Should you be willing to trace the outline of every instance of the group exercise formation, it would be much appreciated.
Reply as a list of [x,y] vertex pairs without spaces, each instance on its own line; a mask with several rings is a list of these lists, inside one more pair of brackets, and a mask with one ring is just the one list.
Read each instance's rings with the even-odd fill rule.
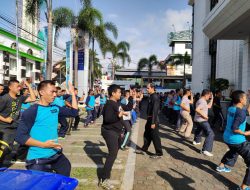
[[[247,166],[246,173],[240,188],[246,190],[250,189],[250,173],[249,169],[250,157],[250,145],[247,139],[250,133],[247,129],[247,117],[250,112],[249,99],[247,94],[240,90],[233,91],[230,96],[230,103],[225,116],[221,105],[222,91],[211,92],[208,88],[194,95],[190,89],[178,89],[163,93],[156,93],[156,86],[152,83],[147,84],[147,94],[143,93],[140,88],[132,87],[128,90],[121,89],[118,85],[112,84],[107,91],[98,87],[89,90],[88,94],[79,96],[78,90],[70,83],[64,87],[56,86],[52,80],[46,80],[39,83],[36,89],[32,88],[30,83],[26,81],[20,82],[16,80],[10,80],[7,87],[0,84],[0,165],[4,166],[8,161],[14,162],[20,160],[25,162],[26,169],[52,172],[66,176],[70,176],[71,168],[70,160],[63,153],[63,148],[59,141],[67,138],[71,131],[78,131],[80,127],[88,128],[94,125],[97,118],[103,119],[100,131],[108,149],[106,160],[98,183],[100,187],[107,190],[114,189],[114,185],[110,183],[111,172],[119,150],[126,151],[130,146],[130,138],[136,123],[141,114],[146,115],[145,131],[143,137],[144,143],[135,150],[134,154],[148,155],[148,149],[152,141],[155,149],[155,154],[149,154],[149,160],[161,159],[164,155],[162,148],[159,132],[161,121],[159,115],[166,118],[168,125],[174,128],[176,132],[195,146],[201,145],[203,135],[205,139],[200,152],[209,157],[213,156],[213,144],[215,135],[214,130],[219,131],[228,147],[228,151],[221,155],[222,159],[218,161],[217,172],[231,172],[231,169],[235,164],[239,155],[243,158]],[[82,125],[80,110],[82,103],[87,114]],[[142,109],[142,104],[146,104],[146,108]],[[192,138],[192,131],[194,131],[194,138]],[[214,117],[210,117],[212,111]]]

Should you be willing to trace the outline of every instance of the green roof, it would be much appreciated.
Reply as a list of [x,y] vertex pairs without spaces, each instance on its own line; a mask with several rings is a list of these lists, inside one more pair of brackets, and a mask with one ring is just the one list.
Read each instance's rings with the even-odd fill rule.
[[185,42],[190,42],[192,39],[192,34],[190,30],[183,30],[185,31],[174,32],[170,32],[168,35],[168,41],[170,45],[174,42],[178,41]]
[[[44,49],[40,46],[36,44],[24,39],[19,37],[18,39],[20,44],[21,43],[33,48],[37,49],[38,50],[42,50]],[[11,39],[16,40],[16,35],[13,34],[1,28],[0,29],[0,34],[1,34]]]
[[[19,51],[19,55],[22,57],[24,57],[31,60],[39,62],[45,62],[45,60],[38,57],[36,57],[32,55],[28,54],[24,52]],[[0,45],[0,50],[8,52],[14,55],[16,55],[16,49],[13,49],[8,47],[1,44]]]

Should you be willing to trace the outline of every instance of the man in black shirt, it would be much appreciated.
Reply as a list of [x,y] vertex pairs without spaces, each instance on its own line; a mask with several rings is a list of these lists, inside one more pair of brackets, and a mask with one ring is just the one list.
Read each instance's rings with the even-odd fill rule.
[[224,129],[224,117],[222,112],[221,103],[220,104],[221,98],[222,96],[221,91],[217,90],[215,93],[215,97],[213,103],[213,107],[214,117],[212,122],[212,126],[216,126],[215,125],[217,121],[219,125],[219,130],[222,132]]
[[[150,82],[147,86],[147,90],[150,95],[148,104],[147,113],[147,122],[145,126],[144,139],[144,144],[142,148],[142,151],[146,152],[148,149],[151,143],[152,140],[157,154],[150,156],[150,158],[156,159],[161,158],[162,154],[163,155],[160,137],[159,136],[159,118],[158,118],[160,107],[160,101],[158,96],[155,91],[155,86],[151,83]],[[137,151],[135,152],[139,153],[141,153],[143,152]]]
[[[25,81],[24,83],[29,90],[30,94],[30,96],[29,97],[25,96],[19,96],[21,88],[19,81],[15,80],[10,80],[8,84],[9,92],[9,93],[4,95],[0,97],[0,141],[3,141],[8,144],[9,147],[12,148],[17,129],[17,128],[19,121],[20,112],[22,103],[35,101],[36,99],[35,95],[29,83]],[[4,156],[6,155],[9,150],[10,149],[6,149],[4,154],[0,158],[0,163],[4,160]]]
[[122,126],[121,119],[122,121],[122,116],[126,115],[125,111],[130,110],[132,109],[133,103],[133,99],[129,98],[129,103],[126,105],[122,105],[120,104],[121,90],[119,86],[117,85],[111,85],[108,89],[109,99],[105,105],[103,111],[103,122],[101,130],[101,133],[106,143],[108,148],[108,152],[109,152],[104,165],[103,174],[100,181],[100,186],[104,189],[112,189],[115,187],[109,183],[110,174],[111,174],[112,167],[117,156],[120,145],[120,139],[122,131]]

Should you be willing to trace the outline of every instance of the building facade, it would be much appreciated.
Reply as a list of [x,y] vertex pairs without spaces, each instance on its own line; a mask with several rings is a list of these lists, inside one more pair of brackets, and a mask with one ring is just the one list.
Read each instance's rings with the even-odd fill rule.
[[217,78],[224,78],[229,80],[230,90],[237,89],[247,90],[250,86],[249,84],[250,80],[250,68],[249,64],[250,58],[250,47],[249,43],[250,31],[249,27],[250,21],[250,1],[246,0],[211,0],[207,1],[189,0],[189,4],[193,7],[193,57],[192,63],[193,67],[192,84],[193,91],[200,91],[205,88],[210,88],[211,82]]
[[39,83],[39,81],[41,70],[41,65],[44,61],[42,53],[43,48],[36,44],[22,38],[19,38],[19,45],[18,62],[16,56],[16,38],[15,34],[0,28],[0,83],[6,84],[8,80],[12,79],[16,79],[20,81],[27,78],[31,79],[33,83]]

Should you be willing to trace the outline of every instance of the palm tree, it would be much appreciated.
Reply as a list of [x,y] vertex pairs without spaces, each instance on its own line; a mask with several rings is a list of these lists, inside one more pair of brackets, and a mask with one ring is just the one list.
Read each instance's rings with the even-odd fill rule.
[[122,63],[123,68],[125,64],[127,61],[128,63],[128,65],[131,61],[131,59],[129,54],[128,53],[128,52],[130,48],[130,44],[128,42],[124,41],[119,42],[117,45],[111,41],[107,39],[105,40],[107,40],[105,44],[101,44],[103,45],[102,50],[102,52],[105,58],[106,54],[106,53],[110,52],[112,55],[112,61],[111,59],[112,67],[112,79],[114,80],[115,70],[116,64],[117,66],[119,59]]
[[172,55],[171,58],[172,65],[182,65],[182,63],[184,68],[183,79],[183,88],[185,88],[186,84],[186,64],[191,64],[191,58],[190,56],[186,51],[184,55],[180,54]]
[[82,1],[84,8],[80,11],[78,21],[78,28],[83,31],[84,51],[84,76],[83,80],[84,84],[83,87],[86,92],[88,87],[89,81],[88,83],[89,75],[89,51],[90,37],[94,32],[96,25],[102,25],[103,23],[103,19],[102,15],[100,11],[92,7],[92,5],[91,0],[82,0]]
[[151,82],[149,81],[153,79],[150,79],[152,74],[152,70],[153,66],[159,65],[159,60],[158,62],[157,57],[156,55],[152,55],[147,59],[148,58],[143,58],[139,60],[137,67],[137,71],[140,72],[143,68],[147,67],[148,69],[148,82]]
[[46,5],[46,10],[45,15],[47,20],[48,28],[48,36],[47,53],[46,72],[46,79],[51,79],[52,75],[52,37],[52,24],[53,26],[52,19],[52,0],[44,0],[46,1],[38,0],[27,0],[26,3],[26,8],[25,12],[28,17],[30,17],[32,22],[35,23],[36,18],[37,20],[38,10],[41,10],[42,4],[45,3]]
[[[108,31],[111,32],[114,38],[117,39],[118,35],[118,30],[116,26],[116,25],[111,22],[106,22],[106,23],[99,25],[97,25],[95,26],[93,31],[91,31],[92,46],[92,51],[95,51],[95,39],[98,42],[99,46],[102,50],[103,46],[103,44],[106,43],[107,40],[111,40],[106,36],[108,36],[107,33]],[[90,73],[94,72],[93,71],[93,66],[94,54],[92,54],[90,62]],[[91,80],[91,76],[94,74],[90,74],[90,81],[92,81],[94,80]],[[91,83],[90,86],[92,89],[92,84],[94,83]]]
[[93,64],[93,72],[91,73],[92,75],[92,77],[91,77],[93,81],[92,82],[93,84],[94,79],[100,79],[102,76],[102,72],[101,68],[102,70],[102,64],[101,66],[100,61],[97,56],[99,55],[94,51],[90,50],[90,53],[91,57],[94,57]]

